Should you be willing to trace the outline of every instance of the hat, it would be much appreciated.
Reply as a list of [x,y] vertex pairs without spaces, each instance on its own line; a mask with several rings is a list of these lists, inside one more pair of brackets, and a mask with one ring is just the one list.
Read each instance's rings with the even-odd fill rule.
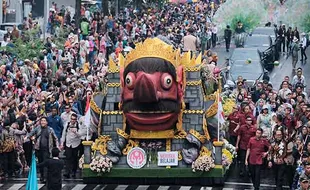
[[296,36],[294,36],[293,41],[294,42],[296,43],[298,40]]
[[30,62],[30,60],[29,59],[25,59],[24,62],[27,63],[25,62]]
[[301,34],[301,36],[305,36],[306,35],[303,31]]
[[300,177],[300,180],[298,180],[302,183],[309,182],[308,178]]
[[262,107],[263,110],[266,109],[268,110],[268,106],[267,105],[263,105],[263,109]]

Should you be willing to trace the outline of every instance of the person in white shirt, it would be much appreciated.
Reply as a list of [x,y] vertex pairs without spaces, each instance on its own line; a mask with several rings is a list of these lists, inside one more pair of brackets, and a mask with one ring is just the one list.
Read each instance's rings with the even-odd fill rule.
[[216,45],[217,39],[217,35],[218,29],[215,23],[212,27],[212,47],[214,48]]
[[307,44],[307,39],[305,33],[302,33],[301,36],[301,45],[300,43],[301,47],[301,60],[299,61],[307,60],[307,56],[305,50],[306,52]]
[[72,177],[75,178],[78,164],[78,156],[79,148],[81,141],[79,131],[79,125],[77,121],[77,116],[75,113],[71,115],[70,122],[64,125],[64,128],[62,134],[60,147],[61,149],[65,148],[66,162],[66,173],[63,175],[67,178],[70,178],[70,175],[72,171],[73,173]]
[[278,94],[283,100],[286,99],[288,93],[292,93],[292,91],[288,88],[289,84],[287,81],[283,81],[281,85],[281,88],[278,92]]
[[65,112],[62,113],[61,116],[60,116],[63,123],[64,124],[66,125],[69,121],[70,122],[71,115],[74,113],[71,109],[71,106],[69,105],[65,105]]
[[88,8],[87,8],[85,12],[85,16],[89,22],[90,20],[91,22],[91,14]]
[[4,41],[1,42],[1,47],[6,47],[10,40],[11,39],[6,37],[5,36]]
[[297,71],[296,75],[293,77],[292,81],[292,85],[295,89],[296,88],[296,84],[299,83],[303,84],[303,86],[306,86],[306,83],[305,78],[302,72],[302,68],[298,68]]

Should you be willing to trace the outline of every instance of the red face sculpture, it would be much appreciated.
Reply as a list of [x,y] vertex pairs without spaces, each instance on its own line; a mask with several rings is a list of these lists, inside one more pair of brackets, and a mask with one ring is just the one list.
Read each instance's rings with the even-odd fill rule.
[[[125,115],[127,123],[130,127],[132,129],[143,131],[157,131],[170,129],[174,128],[176,122],[181,108],[181,99],[183,98],[182,87],[181,83],[177,82],[177,73],[175,67],[170,63],[162,59],[156,58],[141,58],[129,64],[124,71],[121,71],[121,80],[122,90],[121,94],[122,102],[122,109]],[[178,79],[182,79],[181,75]]]

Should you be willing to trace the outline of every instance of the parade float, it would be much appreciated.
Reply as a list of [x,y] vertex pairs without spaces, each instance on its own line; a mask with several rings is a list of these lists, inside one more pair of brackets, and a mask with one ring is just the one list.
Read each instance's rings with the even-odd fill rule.
[[[201,64],[201,55],[196,58],[191,56],[190,51],[181,55],[180,51],[158,39],[147,39],[142,43],[136,45],[135,49],[131,51],[124,57],[121,53],[116,63],[110,60],[109,65],[109,80],[106,91],[94,94],[90,103],[91,111],[91,127],[97,129],[98,137],[95,141],[83,141],[84,149],[84,155],[80,162],[84,183],[109,183],[118,184],[122,183],[129,184],[135,183],[144,184],[197,184],[206,185],[223,183],[228,168],[232,161],[234,151],[227,141],[219,140],[218,120],[217,114],[218,110],[219,90],[216,86],[221,86],[215,81],[217,74]],[[206,90],[212,85],[212,90]]]

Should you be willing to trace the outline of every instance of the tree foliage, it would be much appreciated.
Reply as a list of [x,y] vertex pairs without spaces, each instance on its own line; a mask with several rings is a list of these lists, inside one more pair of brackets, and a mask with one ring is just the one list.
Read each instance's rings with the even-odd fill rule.
[[302,28],[304,32],[308,32],[306,33],[310,32],[310,14],[308,13],[303,19],[301,23],[301,26],[304,28]]
[[8,44],[7,46],[2,48],[2,50],[4,50],[10,53],[14,56],[19,60],[31,59],[32,58],[36,57],[41,54],[41,50],[44,48],[44,44],[40,37],[39,33],[39,29],[38,28],[36,29],[29,30],[27,31],[23,31],[22,37],[13,40],[13,42]]
[[[39,28],[30,30],[26,31],[23,31],[23,33],[22,37],[13,40],[13,42],[9,44],[5,47],[1,48],[1,50],[4,50],[10,53],[14,56],[19,60],[32,59],[35,57],[40,57],[38,56],[42,55],[42,50],[45,49],[44,42],[44,40],[40,38],[40,33]],[[59,49],[63,49],[69,31],[66,29],[60,29],[59,32],[58,37],[54,39],[54,43],[57,47]]]
[[232,0],[228,0],[223,4],[222,4],[215,14],[213,20],[217,25],[220,33],[224,33],[223,32],[226,27],[226,25],[230,25],[233,30],[235,29],[238,21],[242,22],[247,32],[258,26],[267,16],[267,10],[265,9],[265,5],[263,2],[255,0],[237,0],[239,1]]

